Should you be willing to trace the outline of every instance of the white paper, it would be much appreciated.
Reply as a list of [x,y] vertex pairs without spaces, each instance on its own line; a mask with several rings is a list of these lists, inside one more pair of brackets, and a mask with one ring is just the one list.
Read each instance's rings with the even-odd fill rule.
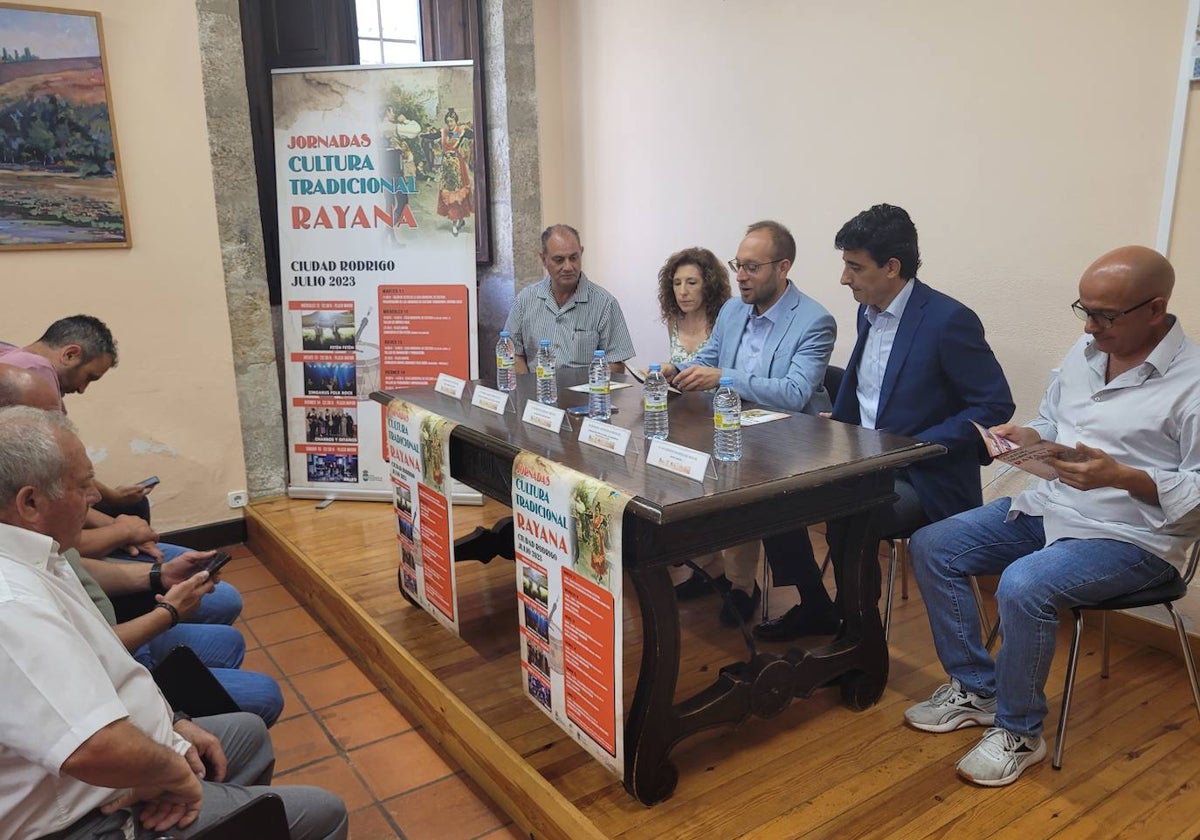
[[[588,393],[590,388],[589,384],[586,383],[578,385],[566,389],[574,392],[583,393]],[[631,383],[621,382],[610,382],[610,392],[624,388],[632,387]]]
[[466,380],[451,376],[442,372],[438,377],[435,386],[435,390],[439,393],[449,396],[456,399],[460,399],[463,395],[466,384]]
[[616,426],[591,418],[584,418],[579,433],[579,441],[614,453],[618,455],[624,456],[631,436],[630,430]]
[[528,400],[522,418],[523,422],[545,429],[555,433],[559,433],[565,416],[565,410],[533,400]]
[[477,384],[472,397],[472,405],[502,415],[506,410],[508,395],[504,392]]
[[647,464],[658,467],[697,481],[703,481],[707,471],[710,457],[709,453],[702,452],[659,439],[652,439],[647,455]]

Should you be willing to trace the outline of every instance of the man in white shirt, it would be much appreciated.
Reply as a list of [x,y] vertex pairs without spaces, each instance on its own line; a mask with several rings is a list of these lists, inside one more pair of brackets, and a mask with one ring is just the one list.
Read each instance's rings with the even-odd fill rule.
[[[1040,481],[1034,489],[946,519],[917,531],[910,542],[914,570],[923,595],[937,652],[951,680],[929,699],[906,710],[908,724],[923,731],[944,732],[975,725],[989,727],[980,742],[957,764],[960,777],[983,786],[1005,786],[1046,755],[1042,729],[1047,709],[1044,686],[1052,662],[1059,611],[1171,582],[1190,542],[1200,535],[1200,352],[1167,309],[1174,283],[1174,270],[1163,256],[1145,247],[1125,247],[1103,255],[1084,271],[1072,311],[1085,322],[1085,335],[1071,348],[1042,398],[1038,419],[1027,428],[1006,422],[991,431],[1024,447],[1046,439],[1071,447],[1070,457],[1049,460],[1059,478]],[[1000,574],[997,597],[1004,642],[994,663],[984,645],[969,585],[969,576]]]
[[[95,837],[102,824],[128,833],[117,835],[150,838],[170,828],[177,837],[187,837],[268,790],[273,758],[265,728],[257,717],[242,713],[206,719],[212,733],[184,719],[176,722],[148,672],[132,659],[90,600],[62,553],[76,550],[88,506],[97,498],[90,461],[70,422],[62,414],[20,406],[0,409],[0,681],[5,691],[0,716],[0,840],[78,840]],[[338,798],[316,788],[273,788],[284,799],[294,840],[340,840],[346,837],[346,810]]]

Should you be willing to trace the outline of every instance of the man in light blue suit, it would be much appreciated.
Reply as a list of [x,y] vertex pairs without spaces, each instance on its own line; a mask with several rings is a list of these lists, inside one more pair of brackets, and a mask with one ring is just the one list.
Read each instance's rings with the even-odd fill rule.
[[[1015,408],[1006,378],[986,340],[980,320],[970,308],[922,283],[915,275],[920,264],[917,231],[906,210],[881,203],[855,216],[835,235],[835,247],[843,251],[844,269],[840,283],[849,287],[858,303],[857,339],[838,393],[835,397],[832,419],[941,444],[948,453],[900,470],[895,481],[896,502],[878,515],[877,526],[880,537],[908,533],[923,525],[981,505],[980,464],[988,459],[972,420],[986,428],[1009,421]],[[791,612],[758,627],[755,635],[775,642],[810,634],[809,623],[802,614]],[[834,553],[842,537],[833,523],[826,534]]]
[[[693,362],[662,368],[674,386],[684,391],[714,389],[723,375],[733,377],[733,388],[742,398],[775,409],[813,414],[831,409],[830,397],[822,385],[826,367],[836,338],[836,323],[824,307],[798,290],[786,277],[797,253],[794,238],[784,226],[771,220],[750,225],[730,266],[736,273],[740,298],[731,298],[721,309],[709,339]],[[776,584],[797,584],[803,603],[823,614],[833,614],[833,606],[818,574],[812,575],[809,568],[815,565],[805,529],[764,540],[767,558],[776,574]],[[761,594],[754,580],[757,563],[756,544],[727,553],[725,574],[731,587],[721,615],[723,623],[733,625],[750,619]],[[805,573],[803,580],[783,574],[777,559],[784,553],[801,555],[795,565]]]

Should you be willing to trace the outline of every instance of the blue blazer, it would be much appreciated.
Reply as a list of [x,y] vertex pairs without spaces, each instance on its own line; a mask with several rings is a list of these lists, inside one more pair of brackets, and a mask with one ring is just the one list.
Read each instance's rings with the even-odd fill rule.
[[823,385],[824,375],[836,336],[836,322],[823,306],[802,293],[789,280],[787,288],[777,304],[778,317],[766,339],[755,369],[747,370],[737,366],[736,355],[753,307],[734,297],[725,303],[719,313],[710,337],[692,362],[679,365],[681,370],[694,365],[720,368],[723,376],[732,376],[734,390],[744,399],[772,408],[811,414],[830,410],[831,400]]
[[[986,341],[983,326],[974,312],[955,300],[914,279],[914,287],[900,321],[884,376],[876,422],[877,429],[944,445],[948,454],[908,466],[907,474],[930,521],[936,521],[982,504],[979,465],[989,461],[980,437],[970,420],[986,427],[1010,421],[1015,408],[1005,375]],[[858,368],[869,327],[864,306],[860,306],[857,321],[857,340],[834,404],[833,419],[859,425],[860,417],[857,394]]]

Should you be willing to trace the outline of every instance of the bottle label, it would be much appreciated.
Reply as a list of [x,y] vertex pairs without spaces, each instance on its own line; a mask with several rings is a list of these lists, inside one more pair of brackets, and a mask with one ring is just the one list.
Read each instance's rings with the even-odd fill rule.
[[536,369],[536,377],[539,379],[548,379],[554,377],[554,370],[551,368],[547,368],[539,364]]
[[609,382],[605,381],[606,382],[590,383],[589,388],[590,393],[602,395],[609,393],[610,389]]
[[721,431],[730,431],[740,429],[740,412],[714,412],[714,429]]
[[667,399],[665,395],[661,396],[654,396],[647,394],[644,398],[644,409],[647,411],[661,411],[667,409]]
[[496,361],[496,365],[498,370],[505,370],[514,366],[514,360],[497,354]]

